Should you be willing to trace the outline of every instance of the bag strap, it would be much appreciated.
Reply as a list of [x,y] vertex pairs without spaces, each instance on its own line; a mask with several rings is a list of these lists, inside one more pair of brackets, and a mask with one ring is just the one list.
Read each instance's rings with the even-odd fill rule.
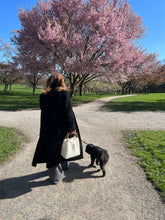
[[[68,132],[65,137],[66,138],[68,139],[70,134],[72,134],[72,132]],[[77,133],[73,134],[77,137],[78,137],[78,134]]]

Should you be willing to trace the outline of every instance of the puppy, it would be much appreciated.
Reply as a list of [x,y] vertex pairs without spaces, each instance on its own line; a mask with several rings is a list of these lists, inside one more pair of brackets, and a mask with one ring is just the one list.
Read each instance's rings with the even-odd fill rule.
[[104,149],[100,147],[96,146],[95,146],[92,144],[87,144],[85,152],[86,151],[89,155],[90,153],[91,158],[91,162],[89,166],[91,167],[95,167],[94,164],[95,158],[96,160],[96,164],[99,165],[100,165],[100,167],[103,173],[103,178],[106,174],[105,165],[108,161],[109,160],[109,156],[107,150]]

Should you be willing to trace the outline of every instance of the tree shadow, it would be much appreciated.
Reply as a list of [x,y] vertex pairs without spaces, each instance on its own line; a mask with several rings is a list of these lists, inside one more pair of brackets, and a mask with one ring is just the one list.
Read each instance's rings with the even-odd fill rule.
[[165,111],[165,101],[163,100],[159,100],[155,102],[142,102],[138,101],[132,102],[127,101],[123,102],[117,101],[113,102],[109,102],[104,105],[99,109],[104,111],[119,112],[126,112],[143,111]]
[[98,178],[102,178],[102,175],[96,176],[97,175],[93,175],[97,173],[101,170],[100,169],[87,171],[85,170],[89,169],[95,169],[88,166],[80,166],[79,164],[75,163],[70,163],[70,166],[68,170],[64,171],[64,175],[65,175],[63,179],[61,180],[64,182],[72,182],[76,179],[81,179]]
[[47,171],[43,171],[41,172],[32,174],[24,176],[19,177],[15,177],[7,179],[0,181],[0,199],[4,199],[15,198],[32,191],[32,188],[36,187],[47,186],[45,185],[50,185],[52,184],[49,179],[38,181],[34,181],[36,180],[43,177],[48,176],[48,172]]
[[0,106],[0,110],[5,111],[13,111],[26,110],[31,109],[36,110],[34,109],[39,109],[39,96],[37,93],[35,97],[33,95],[26,92],[11,92],[1,93],[0,91],[0,101],[1,105]]

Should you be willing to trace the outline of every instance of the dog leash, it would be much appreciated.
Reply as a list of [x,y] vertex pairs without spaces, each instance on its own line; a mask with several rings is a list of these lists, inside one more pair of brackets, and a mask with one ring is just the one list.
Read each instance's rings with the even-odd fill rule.
[[86,144],[89,144],[87,143],[83,140],[84,138],[82,140],[82,136],[81,139],[81,141]]
[[89,144],[87,143],[83,140],[81,139],[82,142],[86,144]]

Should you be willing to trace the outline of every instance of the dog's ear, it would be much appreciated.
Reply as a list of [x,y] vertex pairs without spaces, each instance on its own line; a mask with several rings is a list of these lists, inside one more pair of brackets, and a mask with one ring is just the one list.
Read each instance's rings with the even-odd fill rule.
[[89,144],[87,144],[86,147],[85,152],[87,152],[89,147]]
[[86,150],[87,149],[91,148],[91,144],[87,144],[86,146]]
[[92,149],[92,148],[91,144],[87,144],[86,146],[86,150],[85,150],[89,155],[91,153]]

